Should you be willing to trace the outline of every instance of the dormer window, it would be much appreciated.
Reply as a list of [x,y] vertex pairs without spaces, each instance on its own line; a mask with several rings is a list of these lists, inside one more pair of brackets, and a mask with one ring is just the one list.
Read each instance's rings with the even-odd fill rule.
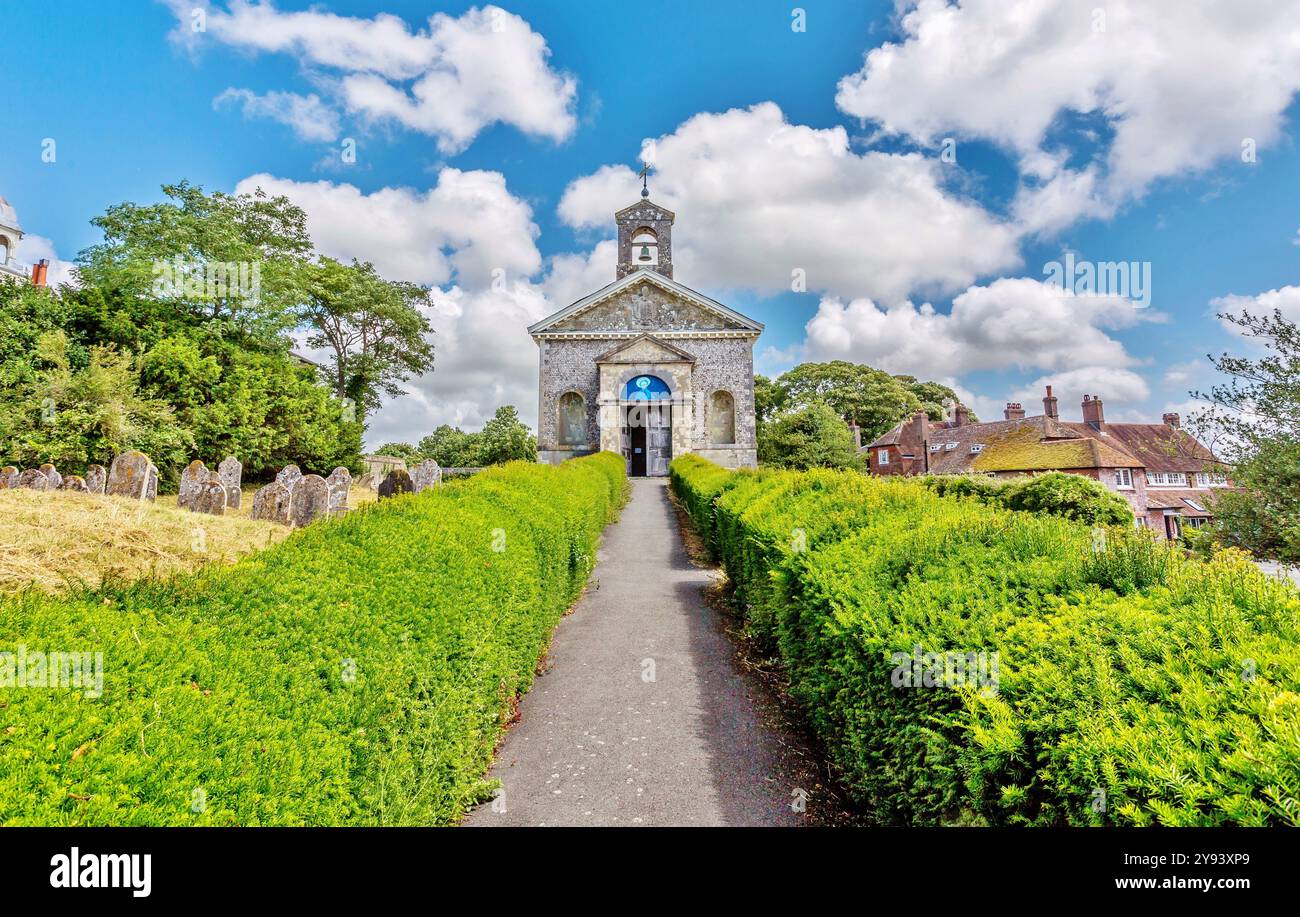
[[929,444],[929,451],[933,453],[934,452],[939,452],[943,448],[943,444],[938,442]]
[[981,453],[985,444],[975,443],[970,446],[970,454],[977,454]]
[[958,444],[955,442],[948,442],[945,446],[945,451],[951,451],[956,449]]
[[656,266],[659,260],[658,251],[658,240],[656,234],[648,228],[641,228],[635,233],[632,240],[632,262],[636,268],[650,268]]

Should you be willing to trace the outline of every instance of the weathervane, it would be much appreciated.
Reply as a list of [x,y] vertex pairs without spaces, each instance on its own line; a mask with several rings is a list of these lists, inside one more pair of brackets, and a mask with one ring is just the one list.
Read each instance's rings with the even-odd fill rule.
[[648,198],[648,175],[651,169],[651,165],[648,163],[643,161],[643,166],[638,175],[642,178],[643,184],[643,188],[641,194],[642,198]]

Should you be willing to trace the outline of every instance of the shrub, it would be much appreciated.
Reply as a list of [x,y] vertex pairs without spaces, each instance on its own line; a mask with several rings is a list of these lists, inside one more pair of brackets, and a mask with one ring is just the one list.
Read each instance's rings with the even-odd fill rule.
[[966,497],[1016,510],[1052,514],[1098,526],[1113,525],[1133,525],[1133,512],[1126,501],[1097,481],[1080,475],[1057,472],[1050,473],[1001,481],[978,475],[933,475],[922,478],[927,487],[943,496]]
[[0,607],[1,650],[103,652],[103,696],[32,687],[0,691],[0,824],[279,825],[450,824],[485,791],[484,772],[516,694],[527,690],[551,630],[582,587],[592,566],[599,533],[621,504],[625,484],[621,457],[605,453],[554,468],[514,462],[425,493],[388,500],[296,532],[285,542],[221,570],[56,598],[26,592]]
[[[1104,540],[1081,522],[942,496],[917,480],[880,480],[833,471],[741,476],[729,487],[701,463],[675,465],[674,484],[685,503],[714,491],[715,540],[748,622],[779,659],[797,699],[854,797],[882,822],[914,824],[971,823],[1049,825],[1282,825],[1300,821],[1300,593],[1262,574],[1239,553],[1222,553],[1206,564],[1123,528],[1109,529]],[[927,689],[896,686],[920,653],[987,654],[989,678]],[[919,667],[932,673],[935,660],[922,655]]]

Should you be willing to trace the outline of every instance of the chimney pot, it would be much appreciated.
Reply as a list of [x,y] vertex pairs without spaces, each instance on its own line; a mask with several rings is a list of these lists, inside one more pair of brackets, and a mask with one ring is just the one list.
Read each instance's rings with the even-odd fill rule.
[[1052,385],[1046,385],[1046,394],[1043,400],[1044,410],[1044,415],[1053,419],[1058,419],[1058,399],[1053,394]]
[[1098,395],[1086,396],[1085,394],[1082,405],[1083,421],[1094,429],[1100,431],[1104,424],[1104,415],[1102,399]]
[[1008,402],[1004,410],[1004,419],[1009,420],[1016,420],[1025,418],[1025,412],[1021,403],[1015,402]]
[[1180,415],[1174,412],[1164,413],[1162,419],[1165,424],[1173,428],[1180,428]]

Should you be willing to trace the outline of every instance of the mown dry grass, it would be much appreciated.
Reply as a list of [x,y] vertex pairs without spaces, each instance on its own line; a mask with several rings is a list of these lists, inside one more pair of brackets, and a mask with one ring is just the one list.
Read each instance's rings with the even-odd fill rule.
[[[287,527],[246,518],[253,495],[245,494],[243,511],[218,518],[177,509],[174,496],[152,504],[121,498],[65,492],[41,493],[29,490],[0,490],[0,593],[16,591],[30,584],[47,592],[57,592],[77,582],[97,586],[105,576],[134,580],[148,575],[161,576],[192,570],[210,563],[228,563],[280,541],[291,533]],[[354,506],[363,495],[358,492],[353,497]]]

